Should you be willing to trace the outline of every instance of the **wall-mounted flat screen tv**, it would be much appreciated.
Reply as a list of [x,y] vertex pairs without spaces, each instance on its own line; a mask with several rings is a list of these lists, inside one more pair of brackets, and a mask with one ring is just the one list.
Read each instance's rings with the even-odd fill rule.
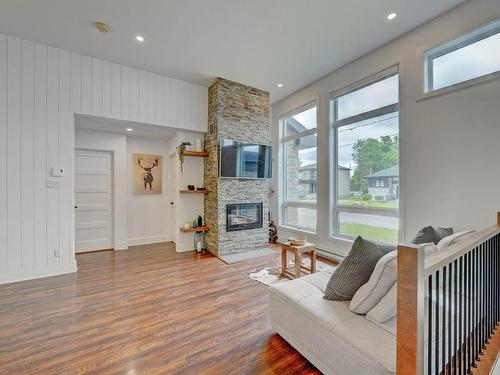
[[271,146],[225,139],[220,142],[220,176],[223,178],[262,179],[268,179],[272,177],[272,157]]

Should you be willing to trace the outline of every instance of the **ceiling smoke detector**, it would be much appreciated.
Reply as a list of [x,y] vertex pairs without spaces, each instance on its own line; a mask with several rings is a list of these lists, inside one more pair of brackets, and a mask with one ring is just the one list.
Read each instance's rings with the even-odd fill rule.
[[108,25],[102,22],[98,21],[94,23],[98,31],[102,33],[106,33],[109,32],[110,29]]

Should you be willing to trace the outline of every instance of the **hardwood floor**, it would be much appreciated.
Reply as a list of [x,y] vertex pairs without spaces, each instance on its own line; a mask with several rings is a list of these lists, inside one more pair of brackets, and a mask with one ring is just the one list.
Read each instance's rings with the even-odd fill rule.
[[320,374],[314,367],[272,330],[268,316],[268,300],[266,286],[249,278],[245,273],[259,266],[279,264],[278,254],[228,266],[212,255],[197,255],[191,252],[178,254],[171,243],[158,244],[138,246],[122,251],[109,251],[77,255],[79,271],[72,275],[66,275],[0,286],[0,374],[248,374]]

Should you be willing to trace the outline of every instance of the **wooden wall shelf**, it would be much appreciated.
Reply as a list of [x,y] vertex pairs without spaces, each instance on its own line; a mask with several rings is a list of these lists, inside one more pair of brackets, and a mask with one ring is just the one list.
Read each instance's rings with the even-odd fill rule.
[[205,232],[209,230],[209,227],[207,226],[200,226],[202,227],[198,227],[192,228],[193,227],[188,228],[180,227],[179,230],[184,233],[201,232]]
[[179,193],[186,194],[208,194],[208,190],[179,190]]
[[183,154],[185,156],[203,157],[207,157],[209,154],[208,152],[192,151],[184,151]]

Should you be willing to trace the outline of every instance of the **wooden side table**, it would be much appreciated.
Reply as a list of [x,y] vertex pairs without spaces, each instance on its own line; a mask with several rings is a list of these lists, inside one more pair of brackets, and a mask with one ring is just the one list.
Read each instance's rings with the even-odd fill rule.
[[[302,269],[311,273],[316,273],[316,249],[315,244],[307,242],[303,245],[299,246],[292,245],[288,242],[282,244],[281,251],[282,249],[282,270],[281,275],[288,276],[294,278],[300,278]],[[294,272],[289,271],[287,268],[287,253],[291,251],[294,255],[294,261],[295,263]],[[311,268],[306,267],[301,264],[303,254],[308,255],[311,260]]]

